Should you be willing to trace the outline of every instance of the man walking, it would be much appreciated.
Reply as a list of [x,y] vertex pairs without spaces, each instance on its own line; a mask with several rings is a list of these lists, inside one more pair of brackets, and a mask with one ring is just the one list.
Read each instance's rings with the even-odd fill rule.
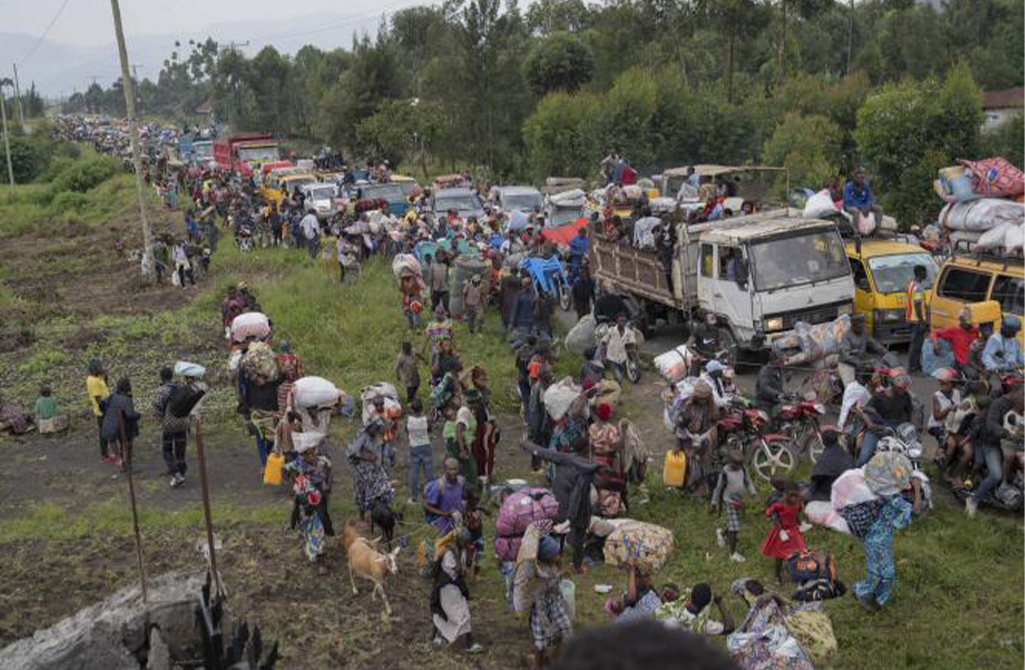
[[908,354],[908,373],[921,372],[921,351],[928,328],[928,322],[925,303],[925,282],[927,278],[927,268],[922,265],[915,265],[914,270],[914,275],[906,287],[906,319],[912,326],[912,331]]

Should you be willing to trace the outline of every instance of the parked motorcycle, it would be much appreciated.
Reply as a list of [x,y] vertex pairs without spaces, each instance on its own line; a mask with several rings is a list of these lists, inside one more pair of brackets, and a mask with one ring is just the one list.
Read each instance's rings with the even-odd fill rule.
[[812,400],[797,399],[792,403],[783,405],[777,418],[776,424],[778,432],[790,438],[799,455],[805,455],[812,463],[816,463],[819,457],[825,449],[820,422],[820,418],[826,414],[826,407],[823,403]]
[[729,404],[724,415],[717,422],[720,450],[742,452],[750,468],[761,478],[766,481],[777,475],[790,475],[796,468],[797,458],[790,446],[790,437],[781,433],[772,433],[766,432],[771,425],[770,417],[764,410],[753,407],[746,400],[734,399]]

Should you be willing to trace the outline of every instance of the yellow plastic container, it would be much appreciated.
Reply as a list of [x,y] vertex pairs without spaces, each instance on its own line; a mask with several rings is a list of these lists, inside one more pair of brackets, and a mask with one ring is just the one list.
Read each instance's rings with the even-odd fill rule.
[[682,487],[685,481],[686,465],[687,457],[685,452],[681,450],[671,450],[666,453],[663,475],[663,481],[665,486],[670,487]]
[[284,456],[275,452],[268,455],[264,471],[263,484],[277,486],[282,484],[282,470],[284,462]]

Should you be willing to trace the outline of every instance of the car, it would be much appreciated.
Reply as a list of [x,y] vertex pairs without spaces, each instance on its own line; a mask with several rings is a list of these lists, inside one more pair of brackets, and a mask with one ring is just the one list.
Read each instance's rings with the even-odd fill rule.
[[460,217],[464,219],[474,216],[481,220],[486,216],[481,200],[475,191],[467,188],[447,188],[434,191],[430,197],[429,206],[429,212],[436,220],[445,216],[449,210],[457,210]]
[[302,185],[301,189],[305,196],[304,209],[315,214],[319,220],[325,220],[337,212],[338,189],[335,184],[324,182],[316,182]]
[[544,201],[544,197],[538,189],[528,186],[494,186],[489,193],[489,202],[495,207],[504,212],[521,211],[529,214],[540,210]]
[[[957,325],[961,309],[969,306],[972,323],[992,322],[997,330],[1003,316],[1014,315],[1020,319],[1025,318],[1025,277],[1022,258],[1001,256],[973,249],[970,244],[965,243],[963,249],[961,244],[955,246],[953,255],[943,263],[929,299],[930,329],[939,329]],[[1020,343],[1025,343],[1025,330],[1020,329],[1017,336]],[[992,316],[998,307],[998,316]]]
[[404,216],[409,208],[409,195],[416,191],[418,185],[412,180],[400,180],[383,183],[364,183],[355,185],[356,200],[368,199],[372,200],[383,199],[388,203],[389,214],[396,216]]

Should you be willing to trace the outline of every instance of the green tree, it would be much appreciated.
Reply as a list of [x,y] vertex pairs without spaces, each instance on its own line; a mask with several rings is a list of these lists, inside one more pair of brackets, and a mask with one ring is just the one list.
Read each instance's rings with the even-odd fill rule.
[[357,128],[357,136],[362,147],[371,155],[387,158],[392,164],[397,165],[405,158],[414,156],[418,158],[425,180],[428,176],[426,157],[438,136],[443,123],[443,113],[439,105],[414,99],[390,99],[381,103],[376,113],[360,122]]
[[840,155],[841,137],[840,129],[834,122],[822,115],[803,116],[789,112],[762,149],[763,161],[768,165],[788,167],[791,185],[818,189],[826,184],[830,177],[837,175]]
[[1020,168],[1025,168],[1025,117],[1020,113],[1007,119],[995,128],[982,134],[980,140],[981,148],[979,154],[983,156],[1001,156]]
[[572,92],[591,80],[594,67],[593,53],[586,43],[571,33],[559,32],[544,38],[535,43],[528,53],[523,66],[527,82],[535,93],[542,96],[557,90]]
[[572,94],[557,91],[544,97],[522,127],[533,177],[539,182],[549,176],[568,176],[586,178],[593,177],[604,148],[597,144],[593,127],[602,103],[602,96],[583,92]]

